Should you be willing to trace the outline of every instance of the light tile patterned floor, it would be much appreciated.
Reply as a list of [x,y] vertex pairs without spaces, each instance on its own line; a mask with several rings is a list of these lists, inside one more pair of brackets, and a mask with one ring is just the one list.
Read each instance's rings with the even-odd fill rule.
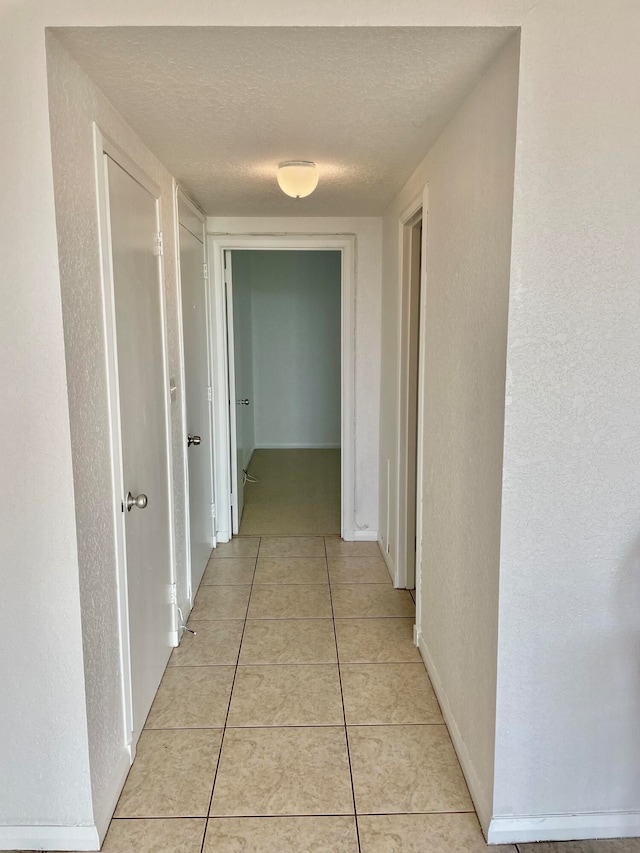
[[486,847],[440,710],[419,655],[412,642],[413,598],[405,591],[394,591],[376,543],[345,543],[335,537],[240,537],[214,551],[188,623],[197,635],[186,635],[172,656],[140,740],[137,754],[103,847],[103,853],[353,853],[477,853],[488,850],[515,853],[640,853],[639,840]]

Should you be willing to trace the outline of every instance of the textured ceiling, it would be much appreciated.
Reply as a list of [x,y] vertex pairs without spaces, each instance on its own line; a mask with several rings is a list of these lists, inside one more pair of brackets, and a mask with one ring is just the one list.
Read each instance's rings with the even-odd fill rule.
[[[380,215],[409,177],[456,108],[512,32],[511,28],[151,28],[75,28],[54,30],[67,49],[162,162],[209,215],[268,216]],[[278,188],[274,176],[278,162],[290,159],[314,160],[319,166],[320,184],[314,195],[298,201],[285,197]]]

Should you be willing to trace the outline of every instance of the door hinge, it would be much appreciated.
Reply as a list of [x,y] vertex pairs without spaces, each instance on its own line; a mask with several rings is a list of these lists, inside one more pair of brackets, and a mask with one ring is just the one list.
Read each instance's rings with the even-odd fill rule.
[[205,280],[208,280],[208,265],[207,263],[203,263],[203,276]]
[[161,256],[163,255],[163,232],[156,232],[155,239],[155,254]]
[[235,504],[234,494],[232,492],[230,495],[230,504],[232,508]]
[[209,402],[212,402],[212,388],[210,385],[207,390],[207,398]]
[[216,507],[215,503],[212,503],[211,506],[211,517],[215,519],[216,517]]
[[172,582],[169,586],[169,592],[170,604],[177,605],[177,587],[175,582]]

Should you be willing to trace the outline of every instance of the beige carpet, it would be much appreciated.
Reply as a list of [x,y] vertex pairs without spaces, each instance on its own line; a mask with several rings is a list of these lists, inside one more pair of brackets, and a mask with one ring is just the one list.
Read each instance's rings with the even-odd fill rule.
[[322,535],[341,534],[340,482],[341,450],[294,449],[290,450],[255,450],[249,468],[249,474],[257,479],[257,483],[247,482],[244,489],[244,508],[239,535]]

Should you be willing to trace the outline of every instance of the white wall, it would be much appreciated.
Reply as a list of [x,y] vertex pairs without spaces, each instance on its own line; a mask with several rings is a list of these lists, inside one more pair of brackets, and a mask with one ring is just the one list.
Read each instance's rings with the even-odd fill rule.
[[[637,602],[640,436],[637,426],[640,389],[638,270],[640,254],[635,225],[640,219],[640,175],[637,165],[640,113],[636,107],[640,57],[637,0],[484,0],[403,0],[399,5],[377,0],[329,0],[313,7],[284,0],[248,0],[241,7],[217,0],[159,5],[151,0],[86,3],[81,0],[2,0],[0,7],[0,113],[11,133],[2,135],[0,214],[3,254],[0,342],[5,416],[0,443],[6,496],[0,541],[3,582],[2,728],[3,786],[0,790],[0,846],[8,847],[2,824],[57,823],[70,839],[75,825],[90,820],[83,678],[79,634],[79,593],[70,433],[54,204],[44,38],[45,26],[184,25],[325,25],[522,26],[514,201],[500,581],[495,800],[496,815],[560,815],[549,831],[556,834],[583,815],[580,833],[588,832],[595,812],[617,812],[615,831],[630,831],[639,809],[640,684],[636,681],[639,627]],[[378,392],[380,305],[379,222],[361,223],[369,252],[360,254],[359,281],[367,282],[358,307],[358,327],[371,357],[358,362],[358,512],[362,524],[377,518]],[[515,824],[520,839],[532,824],[542,835],[548,822],[536,819]],[[315,228],[335,229],[336,220],[318,220]]]
[[249,399],[250,405],[236,408],[236,413],[241,422],[237,426],[243,452],[243,469],[247,469],[256,444],[255,439],[255,416],[256,412],[254,378],[254,331],[253,327],[251,281],[247,279],[245,264],[243,264],[241,253],[232,252],[233,287],[233,306],[235,381],[236,385],[235,392],[236,399]]
[[[161,187],[165,257],[165,292],[169,338],[170,374],[180,387],[172,179],[97,90],[51,34],[47,40],[50,89],[50,112],[55,195],[73,464],[86,697],[93,802],[96,821],[108,817],[129,762],[125,745],[130,737],[123,727],[115,556],[105,347],[103,327],[93,141],[93,120]],[[182,421],[182,387],[172,407],[172,440],[174,451],[174,491],[176,503],[177,571],[179,601],[184,613],[188,612],[184,519],[184,489]]]
[[[492,813],[498,623],[497,619],[504,398],[519,48],[519,37],[514,37],[500,53],[385,216],[385,285],[391,285],[398,269],[399,217],[427,183],[429,188],[427,221],[425,350],[423,552],[419,631],[421,645],[451,729],[459,731],[458,747],[477,807],[486,827]],[[382,335],[392,350],[397,349],[397,289],[387,286]],[[385,363],[383,400],[397,397],[397,379]]]
[[268,218],[208,217],[207,229],[210,234],[352,234],[356,235],[355,334],[355,457],[356,479],[355,509],[356,531],[378,531],[378,476],[380,387],[379,383],[380,355],[381,219],[372,217],[354,218],[329,217],[323,218]]
[[340,447],[341,423],[340,391],[341,383],[340,357],[341,345],[341,257],[339,252],[317,251],[240,251],[233,253],[234,292],[243,287],[250,296],[253,334],[253,415],[255,419],[255,446],[261,448],[324,447]]
[[610,3],[543,3],[532,9],[523,32],[516,163],[504,457],[500,592],[500,647],[498,677],[495,814],[503,815],[576,813],[585,825],[599,824],[597,813],[621,811],[609,831],[640,833],[640,428],[640,240],[639,95],[640,65],[638,4],[616,0]]

